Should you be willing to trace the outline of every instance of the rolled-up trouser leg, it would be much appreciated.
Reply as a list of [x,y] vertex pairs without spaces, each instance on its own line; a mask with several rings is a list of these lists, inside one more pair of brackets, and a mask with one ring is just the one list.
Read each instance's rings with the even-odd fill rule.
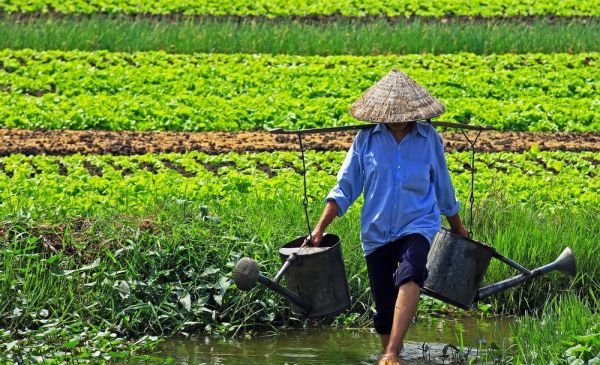
[[368,273],[372,294],[375,300],[376,312],[373,318],[375,328],[378,334],[390,334],[392,326],[395,304],[400,286],[409,281],[413,281],[422,287],[427,277],[426,261],[429,248],[429,242],[425,237],[419,234],[411,234],[382,246],[366,257]]

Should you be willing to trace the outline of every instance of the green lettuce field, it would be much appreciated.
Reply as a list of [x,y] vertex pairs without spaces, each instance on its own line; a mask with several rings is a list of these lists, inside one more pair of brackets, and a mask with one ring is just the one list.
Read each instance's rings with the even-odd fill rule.
[[197,131],[226,130],[230,131],[277,127],[302,128],[350,124],[355,123],[347,113],[350,104],[389,69],[397,67],[412,75],[448,107],[444,119],[459,121],[468,119],[475,124],[491,125],[500,130],[533,131],[599,131],[600,106],[597,100],[598,54],[508,55],[479,56],[474,54],[386,56],[374,57],[309,57],[278,55],[171,55],[163,53],[45,52],[4,50],[2,56],[1,95],[0,126],[15,128]]
[[233,15],[250,16],[264,16],[269,17],[295,15],[327,15],[356,16],[375,15],[398,16],[457,16],[461,15],[474,16],[521,16],[544,15],[573,16],[599,16],[600,1],[592,0],[585,2],[555,0],[540,2],[517,0],[503,0],[492,3],[488,2],[463,0],[457,1],[433,1],[395,0],[391,1],[373,0],[362,2],[347,0],[326,1],[322,0],[311,2],[299,0],[288,1],[276,0],[262,0],[258,1],[240,0],[222,2],[185,0],[167,1],[161,0],[148,2],[136,1],[110,0],[81,2],[72,0],[62,1],[49,1],[45,0],[35,1],[15,0],[1,3],[0,8],[7,12],[37,12],[82,13],[87,14],[99,12],[135,14]]

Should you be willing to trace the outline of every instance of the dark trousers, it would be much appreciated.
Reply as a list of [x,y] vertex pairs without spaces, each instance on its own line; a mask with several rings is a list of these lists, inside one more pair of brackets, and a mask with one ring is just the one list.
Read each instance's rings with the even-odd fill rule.
[[410,234],[392,242],[388,243],[366,256],[368,273],[372,294],[374,298],[376,307],[376,313],[373,318],[375,328],[378,334],[390,334],[393,321],[393,316],[399,287],[409,281],[413,281],[422,287],[428,273],[426,268],[427,256],[430,246],[428,241],[422,234]]

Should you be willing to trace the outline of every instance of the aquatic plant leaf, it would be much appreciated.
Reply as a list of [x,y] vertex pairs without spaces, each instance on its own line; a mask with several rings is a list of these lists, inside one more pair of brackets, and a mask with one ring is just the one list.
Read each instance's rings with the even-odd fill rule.
[[58,261],[64,257],[62,254],[56,254],[58,255],[54,255],[46,259],[46,262],[49,264],[53,264],[53,263]]
[[573,356],[568,358],[568,364],[571,365],[585,365],[585,361],[583,359],[579,359]]
[[63,344],[63,347],[70,348],[72,348],[78,345],[79,344],[81,339],[78,337],[76,337],[71,340]]
[[7,352],[11,350],[17,345],[19,341],[17,340],[10,342],[5,345],[5,351],[7,351]]
[[191,297],[189,293],[185,293],[187,294],[185,295],[179,299],[179,301],[187,312],[191,311]]
[[215,294],[214,293],[213,298],[218,305],[221,306],[222,304],[223,299],[223,295],[219,295]]
[[120,297],[124,299],[128,298],[131,293],[131,290],[129,284],[125,281],[121,281],[118,286],[119,293]]
[[18,308],[14,308],[14,309],[11,316],[8,317],[10,318],[17,318],[21,316],[23,311],[22,309],[17,307]]
[[59,275],[68,276],[76,272],[80,272],[90,270],[100,265],[100,258],[97,258],[94,262],[88,265],[86,265],[80,268],[71,270],[66,270],[62,271]]
[[593,334],[579,336],[575,336],[575,340],[582,342],[589,342],[593,344],[593,345],[600,346],[600,333],[591,333]]
[[567,357],[572,356],[577,356],[578,354],[582,354],[591,352],[592,348],[587,346],[584,346],[580,344],[577,345],[572,347],[571,347],[564,352]]
[[218,268],[211,267],[206,269],[202,272],[201,277],[204,277],[212,275],[220,271]]
[[114,254],[115,257],[119,257],[122,254],[127,251],[131,251],[133,248],[133,247],[129,245],[122,248],[116,250]]
[[218,284],[218,288],[221,289],[222,292],[226,291],[231,285],[232,281],[227,277],[226,276],[222,276],[219,280]]

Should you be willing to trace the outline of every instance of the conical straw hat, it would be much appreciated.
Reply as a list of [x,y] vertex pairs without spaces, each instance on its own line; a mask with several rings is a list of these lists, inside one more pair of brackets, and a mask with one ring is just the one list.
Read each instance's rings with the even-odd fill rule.
[[350,108],[349,114],[359,120],[376,123],[402,123],[429,119],[439,116],[445,112],[445,108],[437,99],[432,96],[421,86],[405,74],[397,69],[394,69],[366,91]]

